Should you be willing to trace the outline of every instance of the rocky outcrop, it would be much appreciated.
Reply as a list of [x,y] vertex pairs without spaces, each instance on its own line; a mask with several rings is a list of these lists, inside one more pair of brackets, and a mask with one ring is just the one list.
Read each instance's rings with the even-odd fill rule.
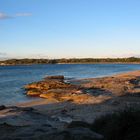
[[38,82],[32,83],[25,86],[25,88],[27,91],[27,95],[34,96],[40,96],[40,94],[43,98],[42,94],[47,94],[51,92],[60,93],[60,91],[64,93],[65,91],[66,93],[66,89],[69,91],[73,92],[74,89],[75,91],[77,87],[71,84],[67,83],[64,82],[64,76],[49,76],[45,78],[43,79],[45,80]]
[[51,76],[47,77],[42,81],[29,84],[25,86],[25,88],[27,91],[27,95],[32,96],[37,96],[43,98],[45,98],[49,100],[55,100],[60,102],[64,101],[68,101],[76,103],[99,103],[110,98],[109,96],[104,96],[106,97],[101,96],[97,97],[87,94],[88,89],[87,88],[83,88],[79,85],[76,85],[64,82],[64,77],[62,76]]
[[124,75],[117,75],[112,77],[108,77],[87,79],[83,80],[84,81],[79,81],[79,83],[81,82],[81,84],[80,85],[85,88],[89,88],[91,92],[89,93],[93,93],[94,96],[94,93],[98,93],[102,95],[107,94],[107,93],[114,96],[118,96],[131,95],[136,95],[140,93],[140,77],[136,75],[130,75],[132,74],[128,75],[126,74]]
[[12,106],[10,107],[5,107],[5,109],[1,110],[0,113],[0,131],[1,133],[0,140],[18,140],[16,139],[23,140],[106,140],[112,140],[116,139],[117,140],[139,140],[140,136],[140,113],[139,109],[137,110],[128,110],[120,111],[100,117],[90,124],[84,121],[61,121],[45,113],[42,113],[35,109],[30,107],[18,107]]
[[56,79],[63,82],[64,80],[64,76],[62,75],[59,75],[55,76],[48,76],[43,79],[49,80],[48,79],[54,80],[52,79],[56,80]]
[[49,76],[47,77],[42,81],[29,84],[25,86],[25,88],[27,91],[27,95],[34,96],[38,96],[42,98],[48,98],[46,99],[54,98],[58,100],[71,100],[70,96],[73,96],[73,98],[76,93],[76,95],[79,94],[79,95],[84,93],[83,92],[81,88],[80,90],[80,86],[78,86],[68,83],[64,82],[64,76]]
[[0,140],[14,140],[18,139],[23,140],[40,140],[38,139],[45,140],[78,140],[86,140],[84,139],[91,140],[102,140],[103,138],[103,136],[93,131],[86,127],[80,127],[80,126],[72,128],[73,127],[68,127],[68,124],[71,122],[63,122],[59,120],[47,115],[48,114],[43,114],[32,108],[25,108],[10,106],[12,107],[4,107],[6,108],[0,111],[0,134],[1,132]]
[[[70,83],[66,83],[64,79],[64,76],[50,76],[46,77],[43,81],[32,83],[25,86],[25,88],[27,91],[27,95],[32,96],[37,96],[42,98],[53,99],[60,101],[71,101],[75,102],[80,103],[88,101],[92,102],[96,102],[95,100],[95,96],[97,101],[100,96],[104,98],[104,100],[117,96],[131,95],[135,95],[135,96],[139,95],[136,93],[140,93],[140,80],[139,76],[126,74],[127,75],[119,75],[111,77],[107,77],[90,79],[86,79],[71,81]],[[72,83],[74,84],[69,84]]]

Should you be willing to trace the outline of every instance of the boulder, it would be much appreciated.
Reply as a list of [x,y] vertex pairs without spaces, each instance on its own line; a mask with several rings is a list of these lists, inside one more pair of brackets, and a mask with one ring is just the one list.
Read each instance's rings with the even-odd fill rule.
[[66,93],[64,94],[68,93],[72,93],[77,91],[77,86],[73,85],[69,83],[66,83],[62,80],[64,80],[64,76],[49,76],[45,78],[45,80],[37,82],[32,83],[25,86],[25,88],[27,91],[27,95],[34,96],[39,96],[43,94],[54,93]]
[[48,76],[44,78],[45,80],[52,79],[50,80],[54,79],[61,80],[63,81],[64,80],[64,76],[62,75],[58,75],[54,76]]

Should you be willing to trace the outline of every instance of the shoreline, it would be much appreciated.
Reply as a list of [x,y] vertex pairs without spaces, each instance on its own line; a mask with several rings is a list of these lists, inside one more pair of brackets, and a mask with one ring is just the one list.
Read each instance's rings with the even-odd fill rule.
[[46,63],[46,64],[45,63],[39,64],[0,64],[0,66],[25,66],[38,65],[57,65],[58,64],[58,65],[69,64],[67,65],[72,64],[76,64],[74,65],[79,64],[84,64],[82,65],[87,64],[92,64],[90,65],[95,64],[140,64],[140,62],[96,62],[98,63],[94,62],[96,63],[63,63],[50,64]]
[[[88,78],[84,78],[76,79],[71,81],[72,83],[74,82],[78,82],[78,84],[83,82],[84,81],[92,80],[100,78],[99,79],[110,77],[124,77],[128,75],[133,76],[131,75],[136,76],[140,76],[140,70],[133,70],[135,71],[121,72],[120,73],[107,76],[97,77],[93,78],[95,77]],[[45,105],[56,102],[54,100],[50,101],[52,100],[48,100],[41,98],[36,97],[35,100],[29,101],[24,101],[20,103],[10,104],[12,105],[5,105],[8,106],[16,106],[23,107],[21,106],[25,107],[34,106],[42,104],[47,104]]]
[[[79,85],[85,82],[86,81],[90,82],[89,83],[93,81],[91,80],[97,79],[112,78],[112,77],[123,78],[128,76],[129,77],[135,77],[140,76],[140,70],[136,70],[134,71],[123,72],[116,74],[112,74],[114,75],[100,77],[92,78],[93,77],[89,78],[85,78],[72,80],[71,83],[75,83],[75,82],[79,84]],[[27,106],[32,106],[32,104],[34,105],[46,103],[47,104],[53,103],[55,102],[54,100],[50,101],[52,100],[48,100],[41,98],[36,99],[35,101],[31,100],[33,101],[27,101],[20,103],[14,104],[18,106],[18,105],[21,106],[23,105],[25,108],[27,103]]]
[[22,65],[39,64],[101,64],[99,63],[105,64],[103,63],[109,64],[110,62],[110,64],[114,63],[123,64],[130,64],[135,63],[140,64],[140,58],[134,57],[129,57],[125,58],[126,57],[122,58],[61,58],[55,59],[57,58],[49,59],[50,58],[46,59],[42,58],[39,59],[31,58],[13,59],[9,59],[0,61],[0,65],[20,65],[24,64]]
[[[0,106],[0,131],[2,131],[3,140],[8,138],[12,136],[13,140],[15,138],[26,139],[25,136],[31,139],[36,140],[40,138],[40,136],[48,140],[55,139],[53,140],[58,140],[58,137],[63,135],[63,132],[67,132],[70,136],[76,133],[78,137],[82,136],[84,139],[85,135],[86,135],[98,138],[100,140],[102,140],[103,136],[90,130],[89,127],[91,125],[98,119],[111,114],[122,111],[129,108],[138,109],[140,108],[140,70],[136,71],[133,71],[100,78],[93,78],[83,79],[71,81],[73,85],[65,85],[63,79],[55,80],[56,76],[50,77],[41,81],[30,84],[27,86],[34,86],[35,89],[37,84],[39,89],[45,86],[43,84],[49,83],[53,84],[53,88],[56,86],[63,86],[66,88],[59,90],[57,89],[51,89],[51,93],[49,92],[43,96],[45,99],[38,97],[38,100],[27,102],[15,104],[15,106]],[[15,130],[8,133],[7,135],[7,131],[9,131],[9,126],[11,130]],[[59,140],[65,140],[64,138]],[[85,131],[85,134],[82,132]]]

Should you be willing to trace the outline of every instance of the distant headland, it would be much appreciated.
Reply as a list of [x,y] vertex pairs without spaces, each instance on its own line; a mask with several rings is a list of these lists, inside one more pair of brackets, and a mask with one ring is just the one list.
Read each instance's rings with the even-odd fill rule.
[[7,65],[25,65],[40,64],[84,64],[105,63],[140,63],[140,58],[132,57],[128,57],[130,58],[73,58],[65,59],[67,58],[57,59],[27,59],[29,58],[21,59],[12,59],[2,60],[0,61],[0,65],[4,66]]

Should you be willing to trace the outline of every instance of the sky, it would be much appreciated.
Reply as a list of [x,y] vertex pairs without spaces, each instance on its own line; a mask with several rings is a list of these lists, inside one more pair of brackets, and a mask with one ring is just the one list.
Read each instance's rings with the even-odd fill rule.
[[83,57],[90,58],[115,57],[121,57],[140,56],[140,0],[0,0],[0,58],[85,58]]

